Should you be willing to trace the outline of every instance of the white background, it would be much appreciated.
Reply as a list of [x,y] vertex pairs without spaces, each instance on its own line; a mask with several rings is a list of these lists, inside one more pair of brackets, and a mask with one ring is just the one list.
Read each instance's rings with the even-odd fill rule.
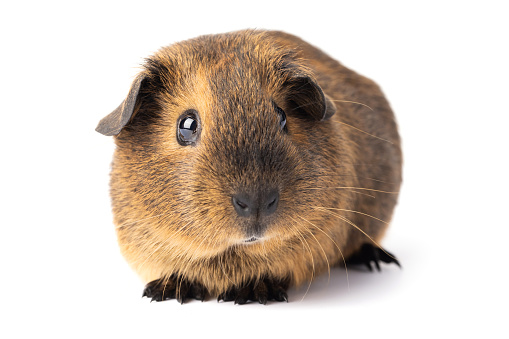
[[[352,338],[461,337],[508,338],[508,291],[507,265],[508,215],[508,98],[509,94],[508,9],[501,1],[455,2],[325,1],[278,1],[243,2],[195,1],[83,2],[62,1],[2,2],[0,9],[1,184],[0,253],[1,267],[0,338],[56,337],[61,338],[98,337],[223,337],[272,338],[337,337]],[[114,141],[93,131],[98,121],[121,103],[143,59],[164,45],[203,34],[218,33],[243,28],[281,29],[299,36],[319,47],[349,67],[377,81],[382,86],[399,120],[405,155],[404,184],[393,223],[382,245],[399,257],[404,269],[385,265],[382,273],[357,272],[336,270],[314,282],[306,295],[306,287],[289,291],[290,303],[236,306],[231,303],[191,302],[182,306],[174,301],[152,303],[140,297],[144,286],[119,254],[112,222],[108,192],[108,175]]]

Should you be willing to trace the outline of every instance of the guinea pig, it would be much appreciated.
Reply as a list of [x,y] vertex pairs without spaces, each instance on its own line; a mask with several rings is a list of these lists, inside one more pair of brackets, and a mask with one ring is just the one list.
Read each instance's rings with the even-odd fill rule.
[[399,264],[398,260],[379,245],[391,218],[401,184],[402,160],[400,141],[394,116],[379,87],[372,81],[348,69],[321,51],[295,36],[276,31],[244,30],[223,34],[203,36],[164,47],[147,59],[134,81],[126,98],[118,108],[101,120],[96,130],[104,135],[113,136],[116,143],[110,181],[113,216],[121,252],[131,266],[147,284],[142,295],[157,301],[176,299],[181,303],[193,299],[204,300],[210,297],[242,304],[247,302],[288,301],[287,289],[310,281],[334,266],[363,265],[380,269],[379,262]]

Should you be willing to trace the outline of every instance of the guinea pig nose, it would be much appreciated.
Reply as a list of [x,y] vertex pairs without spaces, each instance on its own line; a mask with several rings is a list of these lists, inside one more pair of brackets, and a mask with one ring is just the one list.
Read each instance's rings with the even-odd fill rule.
[[232,197],[232,202],[235,209],[238,215],[244,217],[248,217],[252,215],[254,213],[256,213],[255,203],[254,199],[250,196],[246,194],[239,194]]
[[263,216],[272,214],[276,211],[279,199],[279,192],[276,190],[269,191],[259,192],[255,194],[250,194],[242,193],[232,196],[232,203],[238,215],[242,217],[259,216]]
[[263,206],[263,210],[262,211],[265,215],[269,215],[275,212],[277,208],[279,199],[279,192],[276,190],[269,192],[264,201],[262,205]]

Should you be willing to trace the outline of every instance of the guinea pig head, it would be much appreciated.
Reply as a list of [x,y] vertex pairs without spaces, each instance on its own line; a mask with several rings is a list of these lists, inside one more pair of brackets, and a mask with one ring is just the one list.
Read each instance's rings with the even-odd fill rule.
[[324,187],[328,168],[339,165],[322,149],[331,126],[329,118],[335,113],[335,107],[318,85],[309,71],[292,52],[241,37],[204,37],[164,48],[146,61],[144,68],[134,81],[127,97],[119,107],[99,123],[97,132],[115,136],[116,148],[111,179],[111,191],[114,215],[120,241],[129,245],[131,251],[147,249],[147,254],[156,249],[191,258],[209,258],[234,248],[245,253],[258,253],[299,235],[299,216],[311,202],[316,202],[314,187]]

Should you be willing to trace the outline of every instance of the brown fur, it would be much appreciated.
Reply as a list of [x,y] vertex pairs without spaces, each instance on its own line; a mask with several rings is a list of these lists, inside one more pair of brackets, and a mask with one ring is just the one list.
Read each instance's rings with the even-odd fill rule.
[[[147,61],[138,79],[142,83],[132,102],[133,116],[118,128],[111,180],[111,193],[115,223],[122,253],[133,268],[146,282],[174,275],[201,284],[214,296],[234,287],[267,277],[290,281],[292,286],[305,282],[357,251],[363,243],[371,241],[355,225],[377,242],[382,238],[392,214],[401,182],[401,153],[396,124],[390,108],[378,86],[370,80],[346,68],[317,49],[296,37],[284,33],[249,30],[201,37],[163,48]],[[232,196],[240,189],[256,190],[267,186],[278,187],[280,195],[277,211],[270,217],[264,240],[246,245],[245,220],[236,215],[231,202]],[[203,128],[197,146],[180,146],[176,139],[177,118],[187,109],[196,109]],[[287,113],[288,134],[278,130],[278,118],[273,109],[272,100]],[[112,123],[118,127],[119,112],[130,104],[126,102],[109,118],[115,122],[101,121],[100,128]],[[314,80],[325,93],[325,99],[304,83],[303,78]],[[318,121],[323,110],[336,110],[331,118]]]

